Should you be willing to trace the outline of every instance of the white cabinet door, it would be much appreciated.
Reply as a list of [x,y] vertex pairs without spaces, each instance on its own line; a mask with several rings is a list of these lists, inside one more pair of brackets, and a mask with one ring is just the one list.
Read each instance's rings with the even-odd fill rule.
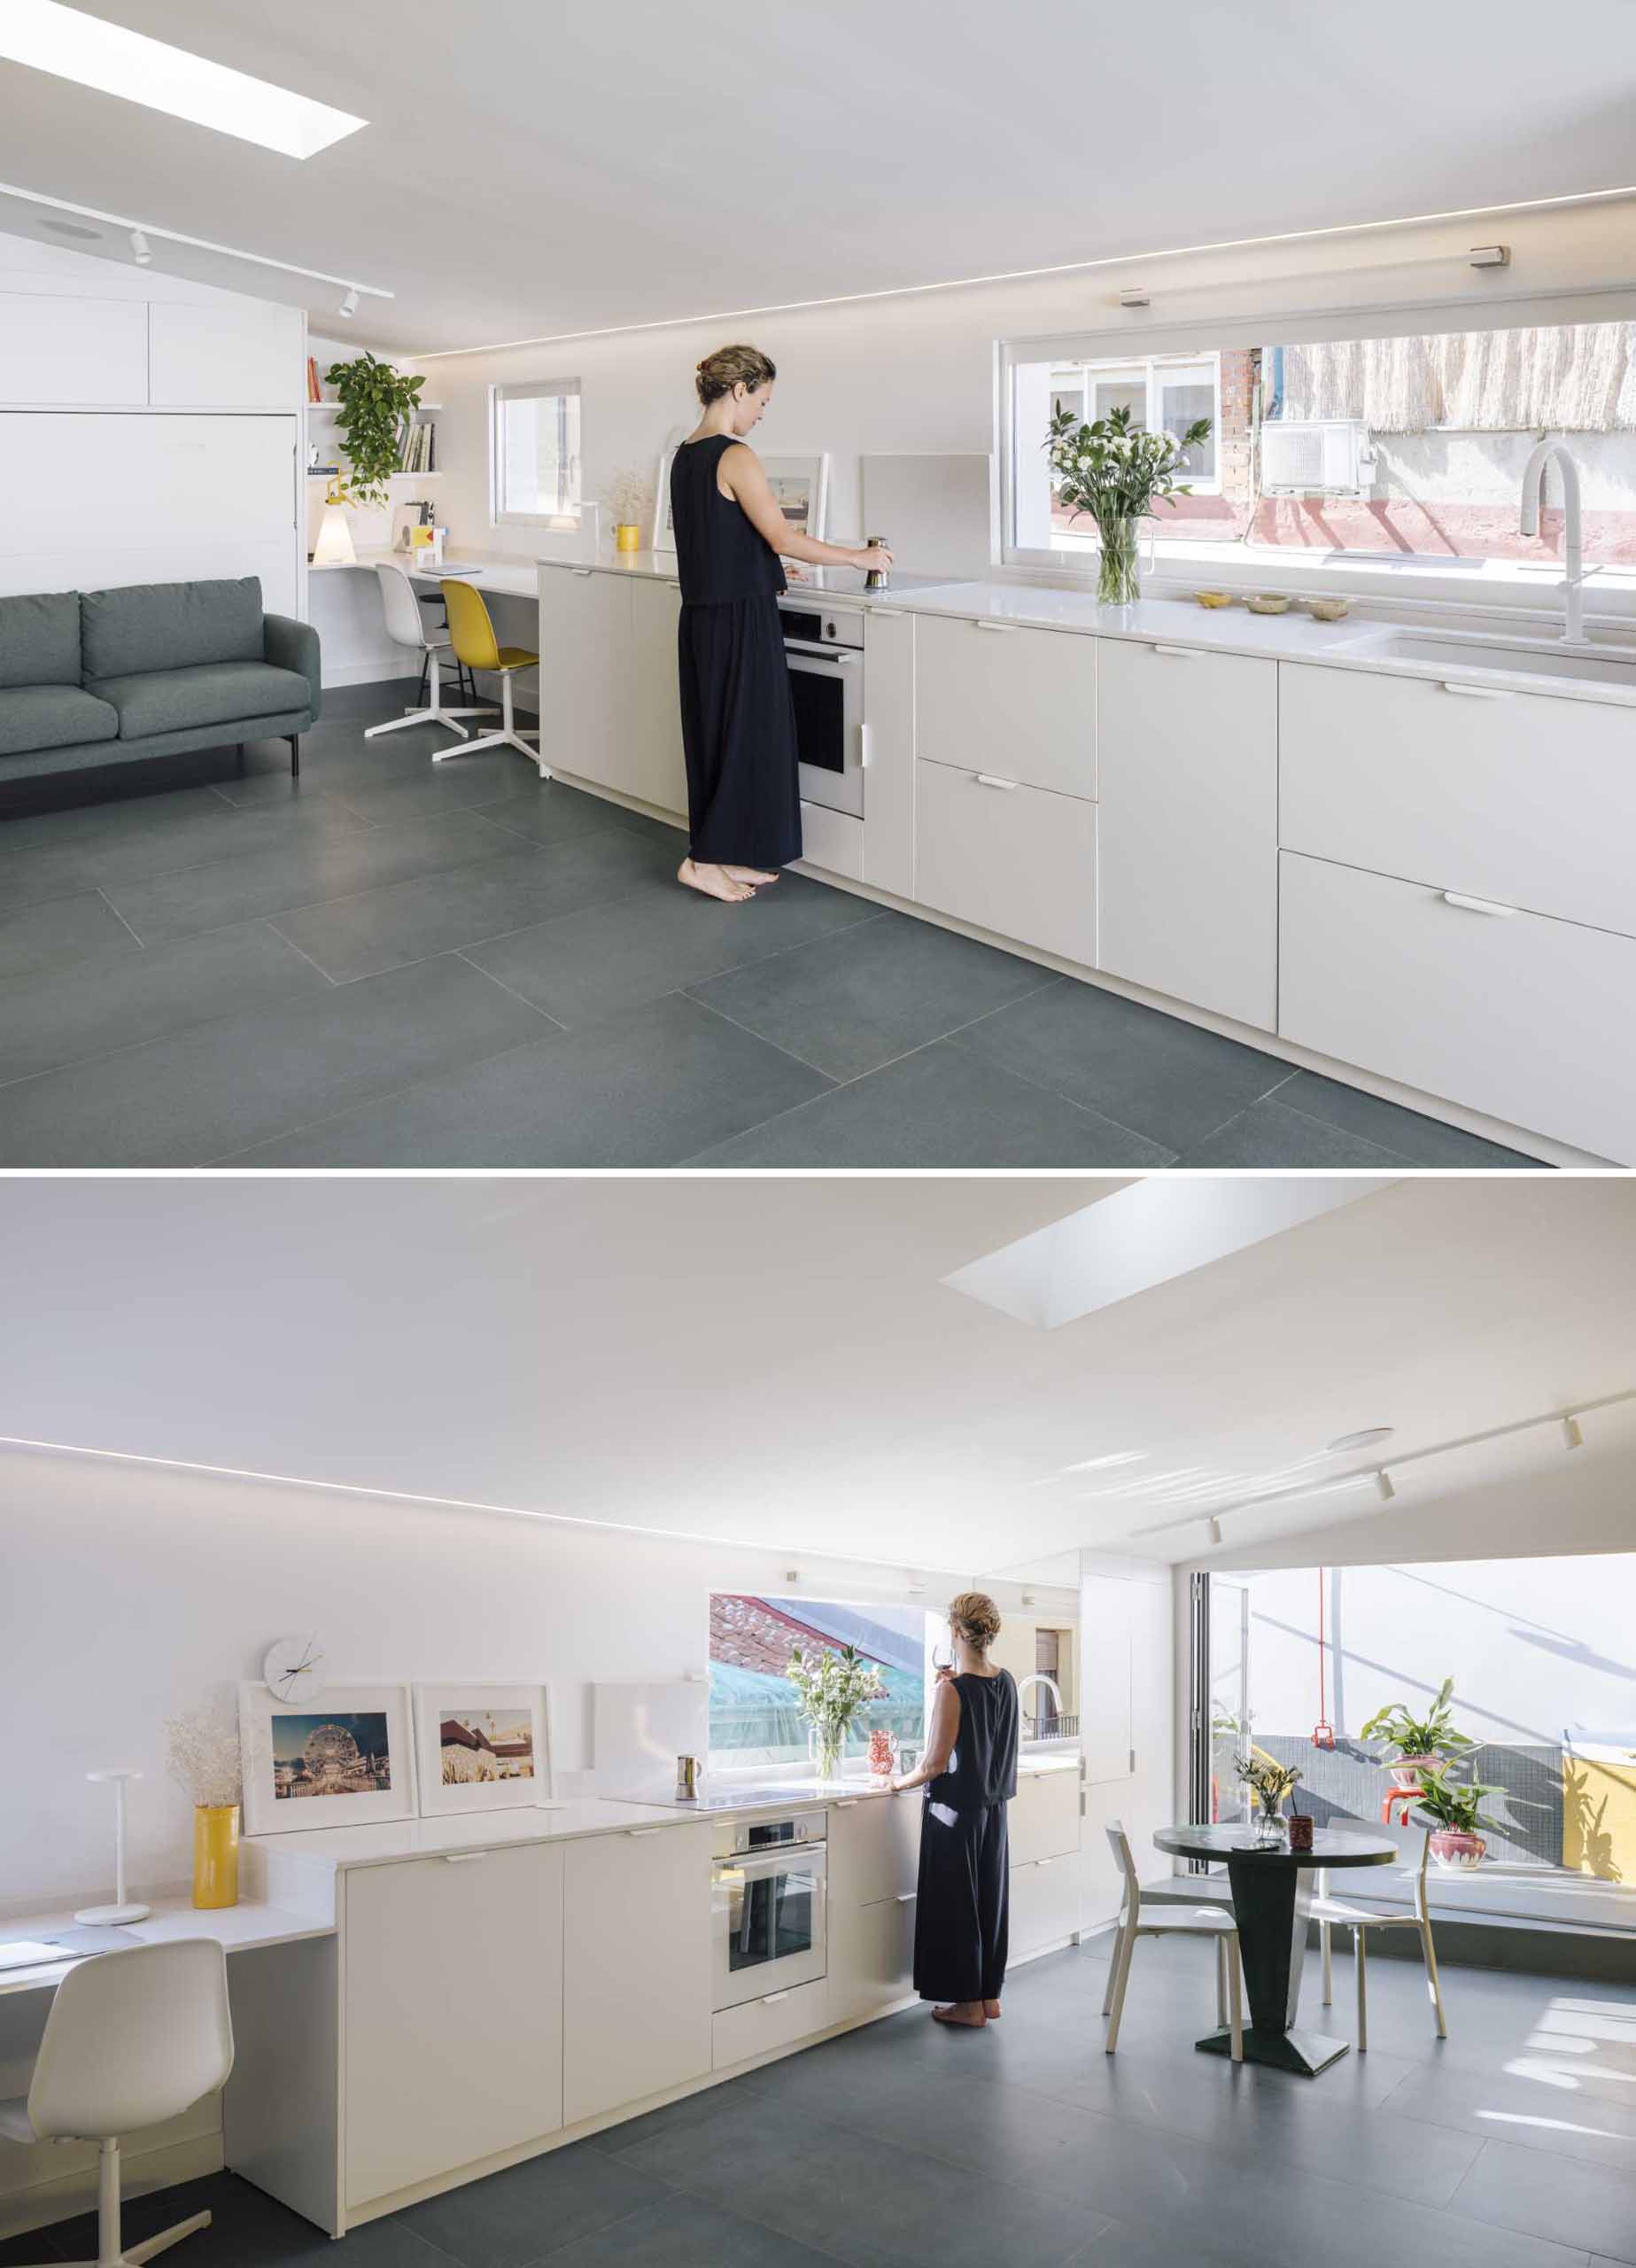
[[539,579],[539,749],[550,768],[629,794],[633,771],[630,743],[635,716],[631,664],[633,627],[631,580],[586,569],[542,568]]
[[1629,936],[1636,935],[1636,864],[1624,851],[1636,836],[1636,713],[1626,708],[1494,689],[1478,693],[1447,683],[1286,664],[1280,666],[1282,845],[1286,849],[1400,879],[1428,883]]
[[[144,300],[84,298],[35,293],[0,292],[0,405],[143,408],[148,404],[148,306]],[[299,399],[292,384],[286,402]]]
[[1096,735],[1097,641],[1086,635],[920,615],[915,625],[916,746],[919,757],[973,773],[990,773],[1062,794],[1093,800],[1097,794]]
[[1071,1938],[1079,1929],[1078,1857],[1074,1854],[1012,1864],[1010,1878],[1011,1893],[1009,1948],[1012,1958],[1020,1959]]
[[1284,853],[1281,885],[1281,1036],[1382,1076],[1624,1164],[1636,1163],[1636,1080],[1629,1039],[1632,1000],[1636,999],[1636,940],[1522,912],[1416,882],[1405,882]]
[[150,401],[153,407],[200,408],[284,408],[305,398],[301,320],[299,309],[246,299],[236,304],[155,301],[150,309]]
[[774,1992],[716,2014],[712,2024],[712,2070],[724,2070],[754,2057],[764,2056],[822,2032],[833,2022],[831,1984],[827,1977]]
[[916,1899],[912,1891],[860,1906],[831,1908],[829,1963],[830,2022],[862,2021],[911,1993]]
[[1020,1765],[1017,1796],[1009,1806],[1008,1837],[1012,1865],[1055,1857],[1077,1851],[1080,1845],[1080,1782],[1076,1768],[1032,1772]]
[[1211,653],[1197,648],[1101,641],[1097,681],[1099,966],[1132,982],[1269,1031],[1276,1021],[1278,750],[1277,664],[1268,660]]
[[996,773],[976,773],[925,761],[917,766],[916,899],[996,934],[1095,967],[1097,954],[1097,845],[1098,807],[1088,800],[1045,792]]
[[355,2207],[547,2134],[562,2124],[562,1851],[558,1845],[535,1845],[353,1868],[344,1876],[344,2150],[345,2199]]
[[915,617],[871,610],[865,617],[865,820],[862,857],[862,880],[908,899],[914,895],[915,758]]
[[1086,1783],[1091,1785],[1129,1779],[1135,1768],[1131,1676],[1131,1624],[1136,1603],[1131,1585],[1120,1578],[1091,1574],[1082,1579],[1080,1741]]
[[830,1803],[828,1839],[830,1907],[872,1904],[914,1890],[918,1873],[922,1799],[919,1790],[904,1794],[840,1799]]
[[570,2124],[646,2097],[709,2071],[712,2058],[711,1827],[691,1823],[653,1829],[639,1829],[573,1842],[567,1848],[563,2076],[565,2123]]
[[[681,733],[678,662],[678,625],[681,605],[678,584],[665,580],[636,581],[632,586],[632,639],[631,669],[632,722],[628,751],[629,767],[625,791],[664,812],[685,816],[688,806]],[[683,855],[686,846],[678,843],[678,858]]]

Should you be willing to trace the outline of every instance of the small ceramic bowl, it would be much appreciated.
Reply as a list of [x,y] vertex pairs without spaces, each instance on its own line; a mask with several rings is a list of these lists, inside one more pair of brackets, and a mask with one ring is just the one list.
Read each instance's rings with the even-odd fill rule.
[[1246,600],[1247,608],[1255,614],[1277,615],[1287,611],[1291,602],[1287,595],[1263,593],[1252,594]]
[[1198,590],[1193,594],[1198,603],[1207,609],[1216,609],[1230,606],[1233,602],[1233,595],[1230,592],[1216,590]]
[[1306,602],[1310,613],[1314,619],[1323,622],[1336,622],[1344,618],[1350,613],[1352,602],[1344,597],[1316,598]]

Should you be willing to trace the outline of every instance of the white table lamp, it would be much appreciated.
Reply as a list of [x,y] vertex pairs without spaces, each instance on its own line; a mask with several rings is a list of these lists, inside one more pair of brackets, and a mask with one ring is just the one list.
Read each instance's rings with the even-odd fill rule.
[[140,1772],[128,1767],[90,1771],[85,1775],[91,1783],[112,1783],[115,1787],[116,1819],[116,1900],[112,1904],[92,1907],[75,1912],[74,1920],[80,1923],[113,1925],[133,1923],[148,1916],[151,1909],[146,1904],[128,1902],[126,1896],[126,1783],[143,1777]]
[[337,504],[327,502],[316,538],[312,563],[318,566],[355,564],[356,556],[353,536],[345,509]]

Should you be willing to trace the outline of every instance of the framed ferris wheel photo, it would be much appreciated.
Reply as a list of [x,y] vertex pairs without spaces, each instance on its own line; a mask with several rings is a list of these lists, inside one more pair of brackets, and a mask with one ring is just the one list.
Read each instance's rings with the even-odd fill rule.
[[407,1686],[328,1685],[286,1705],[264,1683],[240,1686],[239,1717],[245,1833],[258,1835],[400,1820],[416,1815],[410,1688]]

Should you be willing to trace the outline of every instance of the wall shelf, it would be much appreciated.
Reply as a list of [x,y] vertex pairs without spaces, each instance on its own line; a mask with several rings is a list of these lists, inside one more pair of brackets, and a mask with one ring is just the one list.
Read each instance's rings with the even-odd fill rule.
[[[337,401],[324,400],[317,402],[308,401],[304,406],[308,411],[336,412],[342,405]],[[438,402],[419,401],[415,406],[416,414],[441,411],[446,406]]]
[[[393,480],[411,480],[424,482],[440,480],[444,476],[441,470],[414,472],[399,470],[389,475],[388,478]],[[307,468],[306,478],[330,479],[344,478],[342,474]]]

